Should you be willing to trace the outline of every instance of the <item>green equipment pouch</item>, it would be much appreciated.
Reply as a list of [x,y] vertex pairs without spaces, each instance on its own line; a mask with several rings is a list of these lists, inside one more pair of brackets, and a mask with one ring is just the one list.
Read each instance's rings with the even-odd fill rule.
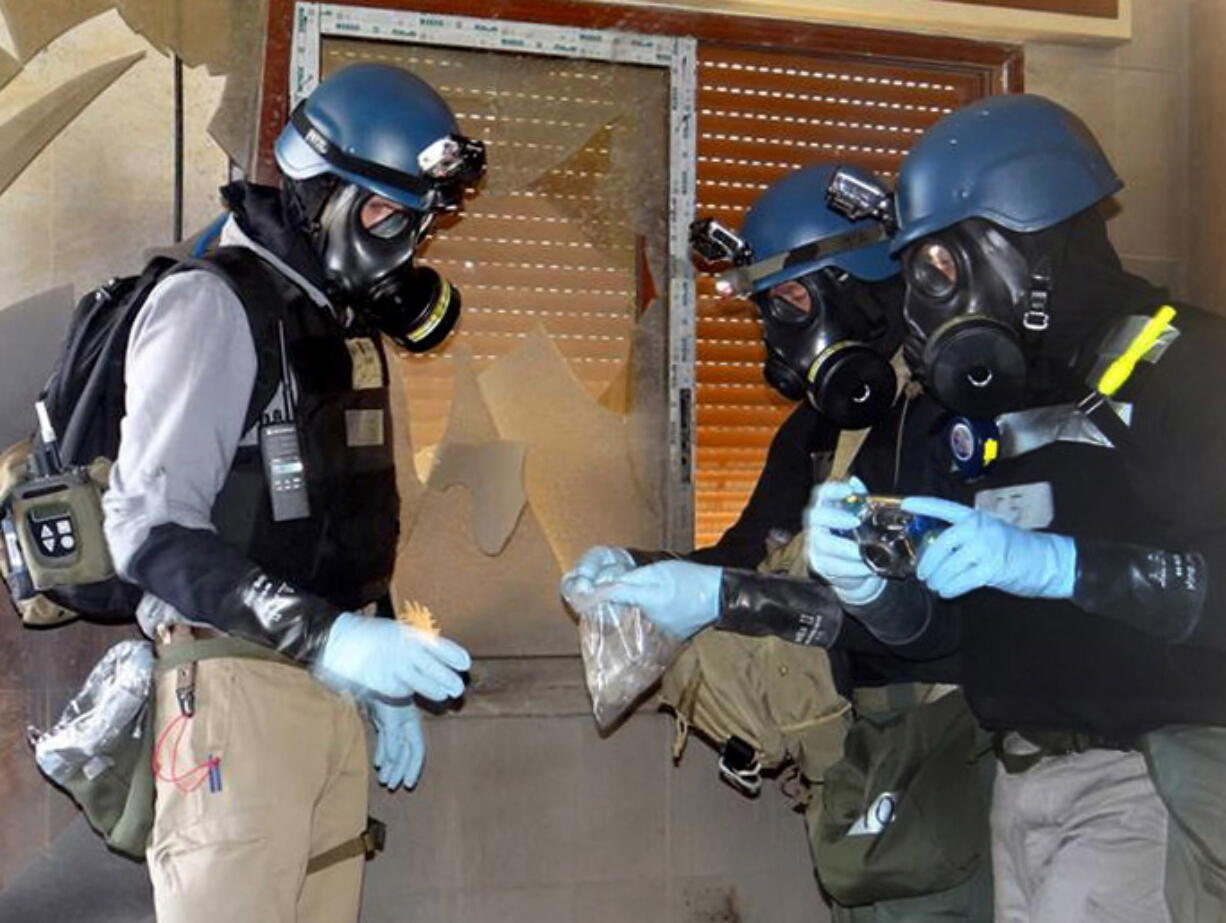
[[793,761],[807,780],[819,781],[825,766],[839,757],[851,706],[836,690],[824,650],[792,644],[771,636],[751,637],[710,629],[699,634],[685,648],[663,678],[659,698],[676,714],[675,758],[680,758],[690,730],[697,730],[721,750],[721,771],[729,780],[752,795],[760,773]]
[[820,812],[809,818],[815,865],[823,888],[842,905],[854,906],[929,894],[951,888],[968,879],[988,856],[990,845],[988,830],[990,775],[982,761],[991,757],[991,741],[977,724],[959,689],[907,712],[880,717],[859,717],[846,736],[843,758],[828,768],[824,774]]
[[[807,782],[819,782],[826,766],[838,758],[850,719],[851,705],[836,689],[827,653],[821,649],[794,644],[772,636],[753,637],[712,629],[695,635],[664,675],[660,689],[660,700],[675,713],[674,758],[680,759],[690,730],[696,730],[720,749],[720,770],[726,779],[749,795],[760,787],[760,774],[791,762]],[[771,551],[758,569],[763,572],[805,575],[803,533]],[[790,791],[801,802],[809,796],[806,786]]]
[[112,850],[134,859],[143,861],[145,848],[153,825],[154,807],[154,783],[151,763],[154,728],[153,700],[151,696],[133,729],[122,737],[120,743],[109,755],[113,762],[108,769],[91,779],[82,771],[78,771],[63,786],[80,808],[95,831],[101,835]]

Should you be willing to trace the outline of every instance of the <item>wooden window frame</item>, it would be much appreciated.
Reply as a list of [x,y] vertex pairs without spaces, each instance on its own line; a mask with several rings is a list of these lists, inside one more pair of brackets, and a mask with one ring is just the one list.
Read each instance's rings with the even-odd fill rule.
[[1117,19],[1120,14],[1119,0],[942,0],[942,2],[950,2],[969,3],[974,5],[1000,7],[1028,11],[1111,19]]

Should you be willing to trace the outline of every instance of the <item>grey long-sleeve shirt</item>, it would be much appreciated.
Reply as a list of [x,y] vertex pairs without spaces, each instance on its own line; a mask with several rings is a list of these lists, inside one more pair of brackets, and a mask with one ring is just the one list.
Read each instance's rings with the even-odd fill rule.
[[[134,320],[126,354],[124,415],[119,450],[103,500],[105,531],[118,574],[130,579],[127,567],[155,527],[171,523],[194,529],[212,529],[211,512],[240,445],[255,442],[256,431],[241,432],[257,374],[256,351],[244,307],[224,280],[207,271],[188,271],[167,277],[156,286]],[[323,292],[245,234],[232,217],[221,231],[221,245],[249,247],[299,285],[323,309],[334,310]],[[146,592],[136,612],[142,628],[151,635],[160,623],[187,620],[167,603]],[[278,389],[267,409],[283,408],[284,398]]]

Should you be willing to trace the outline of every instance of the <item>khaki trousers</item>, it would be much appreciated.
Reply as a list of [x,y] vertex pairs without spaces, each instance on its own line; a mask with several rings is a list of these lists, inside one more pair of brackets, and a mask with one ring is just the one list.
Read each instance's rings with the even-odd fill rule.
[[1090,750],[1080,754],[1045,758],[1027,771],[1011,775],[998,766],[991,813],[993,867],[996,891],[996,923],[1170,923],[1164,896],[1168,814],[1151,781],[1142,754],[1105,750]]
[[[367,755],[363,724],[353,703],[318,684],[306,670],[256,659],[218,658],[197,663],[195,716],[183,721],[176,701],[174,670],[158,677],[155,755],[161,765],[157,783],[155,823],[147,856],[159,923],[353,923],[358,917],[363,861],[357,856],[306,877],[307,859],[356,836],[364,829],[367,815]],[[217,762],[212,785],[206,768],[211,759]]]

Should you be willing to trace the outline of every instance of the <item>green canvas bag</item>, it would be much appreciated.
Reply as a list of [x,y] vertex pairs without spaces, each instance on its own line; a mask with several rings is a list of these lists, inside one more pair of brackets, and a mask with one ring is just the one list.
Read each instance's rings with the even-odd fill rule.
[[988,826],[992,753],[990,737],[979,728],[960,690],[911,710],[882,717],[859,717],[846,736],[843,757],[825,771],[820,808],[809,818],[815,865],[824,889],[842,905],[853,906],[929,894],[949,889],[968,879],[990,855]]

